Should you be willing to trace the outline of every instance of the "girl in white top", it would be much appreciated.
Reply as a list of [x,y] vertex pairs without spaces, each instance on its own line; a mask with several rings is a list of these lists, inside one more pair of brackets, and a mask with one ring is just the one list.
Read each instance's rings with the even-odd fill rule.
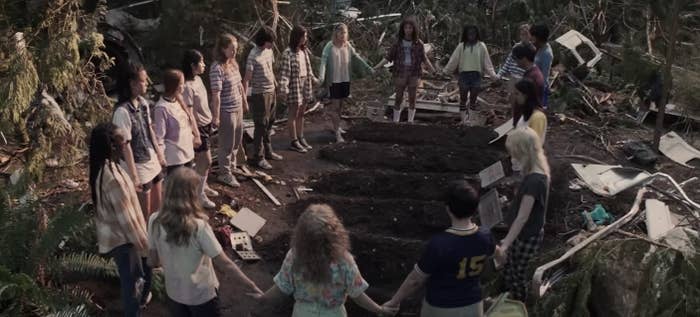
[[194,159],[194,148],[200,146],[201,142],[198,130],[194,121],[190,114],[186,109],[181,95],[184,89],[184,74],[178,70],[166,70],[164,77],[165,92],[154,108],[154,127],[157,142],[164,150],[167,169],[168,173],[177,168],[183,166],[191,167]]
[[247,288],[248,295],[258,297],[262,295],[260,289],[229,259],[216,239],[199,202],[199,188],[200,177],[194,170],[187,168],[180,168],[173,171],[166,179],[163,210],[150,216],[148,227],[149,262],[154,266],[162,265],[168,302],[168,306],[171,316],[220,316],[217,291],[219,284],[214,265],[221,271],[232,275],[238,282]]
[[185,79],[185,88],[183,94],[183,100],[192,117],[196,118],[197,128],[200,134],[201,146],[194,148],[195,156],[195,169],[200,175],[202,179],[201,184],[201,197],[203,206],[207,208],[214,208],[217,206],[207,196],[217,197],[219,193],[207,186],[207,178],[212,160],[211,156],[209,139],[212,132],[212,113],[210,107],[206,88],[200,76],[205,72],[205,65],[203,55],[198,51],[193,49],[185,52],[182,63],[182,69]]

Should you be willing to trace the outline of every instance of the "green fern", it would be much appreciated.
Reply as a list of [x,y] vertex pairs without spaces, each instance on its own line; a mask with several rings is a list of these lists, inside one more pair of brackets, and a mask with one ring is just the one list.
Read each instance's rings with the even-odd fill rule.
[[64,255],[56,259],[54,263],[50,265],[51,269],[51,276],[64,283],[80,280],[96,279],[103,280],[118,280],[119,277],[116,266],[111,259],[107,259],[96,255],[83,252],[84,253],[75,253]]
[[52,313],[47,315],[47,317],[89,317],[90,315],[88,310],[85,305],[79,305],[74,307],[70,307],[60,311]]
[[47,229],[42,235],[37,243],[32,249],[31,255],[32,263],[35,266],[43,262],[56,252],[61,241],[68,235],[73,232],[85,227],[89,220],[88,216],[78,210],[74,205],[60,210],[53,216],[49,222]]

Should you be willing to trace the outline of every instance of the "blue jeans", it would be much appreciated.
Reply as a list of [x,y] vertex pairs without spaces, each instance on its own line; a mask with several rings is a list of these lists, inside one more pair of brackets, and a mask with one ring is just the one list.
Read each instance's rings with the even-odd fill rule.
[[[112,256],[116,264],[120,279],[121,292],[124,314],[125,317],[136,317],[140,316],[140,306],[145,300],[150,290],[152,282],[152,269],[146,264],[146,258],[139,258],[133,244],[128,243],[117,247],[110,251],[110,256]],[[142,291],[137,289],[139,279],[143,279],[143,287]],[[138,292],[142,294],[137,298]]]

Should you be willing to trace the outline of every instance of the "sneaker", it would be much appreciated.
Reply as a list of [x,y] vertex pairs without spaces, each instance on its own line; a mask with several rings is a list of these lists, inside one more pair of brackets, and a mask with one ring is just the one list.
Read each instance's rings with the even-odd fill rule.
[[299,140],[295,140],[293,141],[292,141],[289,148],[294,151],[301,153],[306,153],[308,152],[306,148],[302,145],[301,144]]
[[273,160],[278,161],[283,160],[283,156],[280,155],[275,153],[276,152],[269,151],[269,152],[265,154],[265,159],[269,160]]
[[336,133],[336,143],[341,143],[345,142],[344,138],[342,136],[341,132],[339,131],[337,132]]
[[205,195],[208,197],[218,197],[219,195],[219,193],[215,190],[211,188],[207,185],[205,185],[204,190]]
[[201,198],[201,202],[203,207],[207,209],[212,209],[216,208],[216,204],[212,201],[205,195],[202,195]]
[[240,184],[232,174],[224,174],[217,177],[217,180],[222,183],[235,188],[240,187]]
[[309,145],[305,139],[306,138],[301,138],[300,137],[299,142],[302,146],[306,148],[307,151],[312,149],[312,146]]
[[273,168],[271,164],[266,160],[264,159],[260,159],[256,164],[257,167],[267,170],[269,170]]
[[152,298],[152,292],[149,291],[147,295],[142,299],[140,306],[141,309],[143,309],[151,302]]

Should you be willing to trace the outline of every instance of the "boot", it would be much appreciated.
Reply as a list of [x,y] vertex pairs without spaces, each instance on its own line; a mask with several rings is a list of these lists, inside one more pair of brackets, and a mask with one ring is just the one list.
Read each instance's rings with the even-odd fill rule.
[[393,122],[397,123],[400,121],[401,111],[403,110],[399,109],[399,110],[394,109],[393,112]]
[[409,109],[408,112],[408,123],[413,123],[414,121],[415,116],[416,112],[416,109]]
[[339,128],[339,130],[336,130],[335,137],[336,135],[336,141],[337,143],[341,143],[345,142],[344,138],[342,137],[342,133]]

